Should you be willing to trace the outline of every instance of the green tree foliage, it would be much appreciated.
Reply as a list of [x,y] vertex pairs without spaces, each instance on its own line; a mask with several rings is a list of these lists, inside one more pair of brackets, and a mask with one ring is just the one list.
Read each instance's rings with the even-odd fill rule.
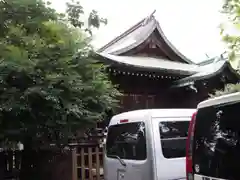
[[223,90],[218,90],[216,91],[212,94],[210,94],[211,99],[213,97],[217,97],[223,95],[229,94],[237,92],[240,92],[240,84],[229,84],[225,85],[225,86]]
[[[239,55],[240,49],[240,38],[238,35],[234,34],[230,34],[228,30],[230,28],[240,31],[240,0],[224,0],[224,3],[222,7],[222,11],[226,16],[228,18],[228,22],[226,23],[221,26],[221,33],[223,37],[223,40],[226,44],[228,48],[229,58],[230,61],[237,60],[235,55]],[[238,84],[226,84],[224,88],[225,89],[215,91],[213,94],[210,94],[210,97],[215,97],[240,91],[240,85]]]
[[67,15],[67,19],[73,26],[78,27],[83,29],[91,35],[92,35],[92,28],[99,28],[101,24],[101,23],[106,24],[107,24],[107,19],[100,17],[97,11],[96,10],[92,10],[89,15],[87,20],[88,20],[86,25],[84,22],[84,18],[82,18],[84,14],[84,12],[83,8],[79,2],[78,1],[76,2],[72,0],[71,2],[66,3],[67,7],[67,11],[66,9]]
[[228,48],[229,55],[229,59],[232,60],[234,60],[236,56],[236,54],[239,54],[240,50],[240,39],[239,35],[233,34],[228,32],[226,29],[230,28],[236,30],[236,31],[240,31],[240,0],[224,0],[224,3],[222,7],[222,11],[227,17],[228,21],[224,27],[224,25],[223,23],[221,30],[221,34],[223,35],[223,39],[226,43]]
[[[25,143],[25,148],[29,142],[31,148],[54,142],[59,144],[68,142],[68,140],[74,138],[76,130],[83,129],[89,125],[103,118],[106,110],[117,107],[118,102],[117,97],[119,93],[109,80],[107,76],[104,72],[105,67],[96,61],[93,55],[91,47],[86,39],[86,34],[80,20],[80,15],[83,15],[83,10],[79,3],[73,4],[68,4],[67,15],[65,18],[57,13],[41,0],[0,0],[0,66],[0,137],[2,141],[12,141]],[[102,20],[98,15],[95,11],[90,15],[88,29],[94,26],[99,27]]]

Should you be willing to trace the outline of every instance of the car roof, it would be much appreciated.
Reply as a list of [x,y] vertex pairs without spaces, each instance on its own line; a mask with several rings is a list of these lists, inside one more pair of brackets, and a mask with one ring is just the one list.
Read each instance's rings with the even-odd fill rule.
[[230,103],[240,101],[240,92],[236,92],[238,93],[233,93],[217,97],[207,100],[204,101],[198,104],[197,109],[200,109],[206,107],[217,105],[228,103]]
[[126,112],[119,114],[116,115],[112,117],[110,124],[116,124],[122,119],[130,119],[134,118],[135,119],[139,117],[139,119],[141,119],[145,116],[150,116],[153,118],[172,118],[191,117],[192,115],[196,110],[197,109],[144,109],[142,110],[135,110]]

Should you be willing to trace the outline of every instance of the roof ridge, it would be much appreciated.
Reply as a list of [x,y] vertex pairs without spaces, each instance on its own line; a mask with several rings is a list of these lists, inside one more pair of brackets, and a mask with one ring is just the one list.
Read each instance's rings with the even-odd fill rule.
[[149,19],[151,19],[151,17],[154,17],[154,13],[157,11],[155,9],[151,14],[144,18],[140,21],[122,33],[118,36],[117,36],[109,42],[102,47],[97,50],[97,52],[101,52],[108,48],[108,47],[122,39],[124,37],[128,35],[135,30],[144,24],[145,25],[144,23],[148,24],[149,23]]

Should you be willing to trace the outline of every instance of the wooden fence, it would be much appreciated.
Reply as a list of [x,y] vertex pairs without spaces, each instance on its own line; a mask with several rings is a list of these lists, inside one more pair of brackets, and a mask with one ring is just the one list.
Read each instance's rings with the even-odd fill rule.
[[5,152],[0,152],[0,170],[1,168],[0,176],[0,180],[1,178],[8,179],[18,179],[20,170],[21,168],[21,151],[3,151]]
[[99,147],[99,145],[90,145],[92,146],[87,145],[83,146],[84,145],[79,145],[74,148],[72,152],[72,160],[73,166],[72,164],[73,174],[73,180],[100,180],[104,179],[103,166],[103,156],[104,152],[102,147]]
[[[49,159],[55,154],[51,155],[52,152],[47,153],[43,151],[39,152],[36,156],[36,161],[42,160],[43,161],[39,167],[39,171],[43,174],[44,180],[57,180],[60,178],[66,180],[104,180],[103,167],[103,148],[98,146],[100,144],[91,144],[77,144],[71,147],[71,152],[70,150],[67,154],[63,154],[63,156],[59,156],[59,158],[54,160],[56,162],[49,163]],[[22,151],[5,151],[0,153],[0,180],[4,179],[5,180],[18,180],[21,168],[21,157]],[[47,173],[51,173],[48,176]]]

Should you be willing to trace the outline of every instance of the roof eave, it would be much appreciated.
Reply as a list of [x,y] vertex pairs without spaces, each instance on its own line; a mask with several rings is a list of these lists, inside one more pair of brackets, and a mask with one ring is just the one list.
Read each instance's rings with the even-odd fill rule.
[[182,70],[166,69],[155,67],[146,67],[138,65],[129,64],[122,62],[118,62],[111,59],[102,55],[102,54],[96,52],[97,56],[103,58],[109,65],[113,65],[123,67],[123,66],[129,68],[131,68],[135,70],[144,71],[150,71],[154,73],[165,72],[179,75],[188,76],[192,75],[197,72]]
[[221,68],[220,68],[216,71],[210,74],[206,75],[193,78],[189,77],[188,77],[175,81],[174,85],[171,87],[181,87],[188,86],[189,82],[191,84],[197,81],[202,80],[209,79],[221,73],[225,68],[229,68],[229,69],[240,81],[240,75],[236,72],[228,61],[226,61],[222,66]]

